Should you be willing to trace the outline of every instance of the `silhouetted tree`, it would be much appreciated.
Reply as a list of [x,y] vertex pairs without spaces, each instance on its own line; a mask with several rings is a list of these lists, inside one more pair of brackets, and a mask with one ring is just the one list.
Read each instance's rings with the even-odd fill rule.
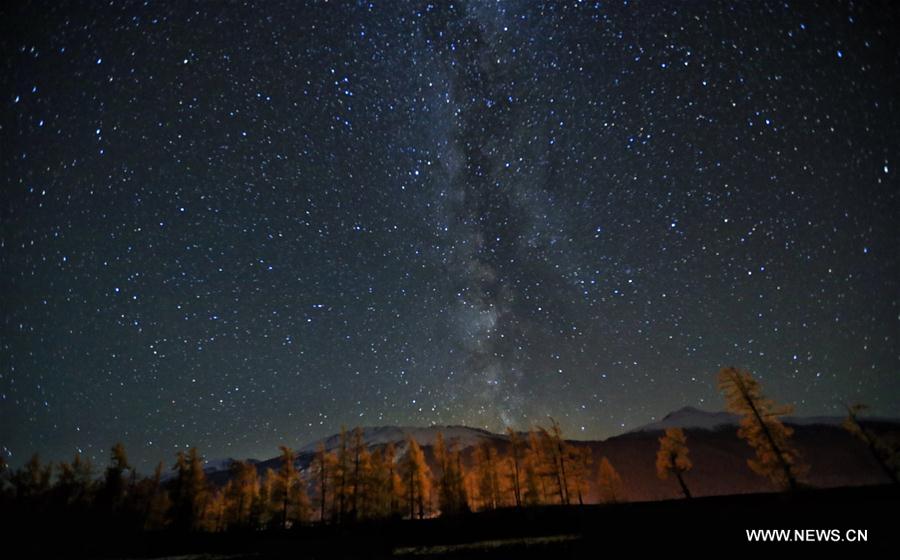
[[335,475],[334,496],[337,501],[336,507],[337,519],[339,523],[345,519],[350,495],[351,487],[349,483],[349,479],[351,470],[351,459],[346,428],[342,425],[339,437],[339,444],[337,452],[337,463],[333,470]]
[[147,530],[158,530],[163,529],[166,525],[168,520],[167,515],[172,506],[168,493],[162,486],[162,472],[165,465],[161,462],[156,465],[153,476],[147,479],[147,500],[145,504],[143,528]]
[[45,500],[50,489],[53,470],[53,464],[42,465],[39,455],[35,453],[24,466],[13,473],[11,479],[15,494],[15,498],[34,507],[39,505]]
[[83,459],[80,453],[76,453],[71,463],[61,462],[58,467],[59,472],[57,481],[54,489],[57,499],[59,506],[71,508],[82,512],[89,507],[93,499],[93,469],[90,460]]
[[128,456],[125,452],[125,446],[119,442],[112,446],[109,463],[103,478],[103,484],[99,495],[100,507],[108,514],[117,514],[125,501],[125,490],[126,486],[125,471],[130,471],[132,466],[128,464]]
[[247,461],[232,461],[230,467],[231,476],[225,487],[223,494],[224,501],[226,525],[230,528],[252,528],[254,524],[252,518],[252,507],[258,496],[259,488],[258,473],[255,465]]
[[663,437],[659,438],[660,446],[657,454],[656,467],[658,477],[663,480],[667,479],[670,473],[675,475],[685,497],[691,499],[691,494],[683,479],[683,474],[692,468],[686,443],[686,437],[682,429],[677,428],[667,428]]
[[306,485],[295,465],[296,458],[294,452],[286,446],[279,446],[282,452],[281,465],[276,477],[273,490],[274,498],[279,504],[281,523],[282,528],[287,528],[289,520],[292,524],[303,522],[307,518],[309,506],[308,496],[306,492]]
[[895,484],[900,483],[900,477],[898,473],[900,469],[900,450],[893,446],[883,437],[864,426],[858,417],[859,413],[867,409],[866,405],[862,404],[846,405],[848,415],[842,425],[846,430],[864,442],[872,455],[887,477]]
[[324,523],[327,520],[326,511],[329,490],[333,495],[334,491],[331,487],[331,482],[335,479],[334,470],[337,464],[337,458],[334,453],[326,450],[324,442],[319,442],[313,462],[313,482],[316,489],[316,494],[319,505],[320,517],[320,521]]
[[292,450],[285,446],[279,446],[282,453],[281,460],[281,464],[276,481],[274,492],[276,499],[281,502],[281,524],[283,529],[287,529],[288,515],[288,510],[291,504],[297,501],[296,494],[298,490],[298,474],[295,465],[295,456]]
[[356,427],[353,431],[351,445],[352,462],[351,505],[351,516],[355,519],[364,516],[365,502],[368,491],[366,487],[368,481],[371,473],[371,455],[366,444],[363,431],[360,427]]
[[728,410],[741,416],[738,436],[746,440],[756,452],[756,458],[747,461],[753,471],[768,478],[778,487],[793,490],[798,488],[798,479],[806,473],[807,467],[800,462],[799,454],[789,441],[793,430],[781,423],[779,417],[792,412],[792,406],[780,406],[764,396],[757,380],[747,371],[730,367],[721,369],[718,378],[719,389],[724,393]]
[[0,496],[7,496],[11,490],[12,486],[10,481],[11,477],[11,471],[8,463],[5,457],[0,453]]
[[384,447],[384,463],[388,470],[388,487],[387,491],[389,498],[389,511],[391,517],[401,515],[400,508],[401,500],[404,494],[403,481],[397,465],[395,444],[391,442]]
[[205,521],[204,517],[206,502],[208,498],[208,489],[202,460],[196,448],[190,448],[187,456],[180,450],[177,455],[176,464],[173,469],[176,473],[173,488],[173,507],[172,518],[176,528],[184,531],[189,530],[194,531],[202,529]]

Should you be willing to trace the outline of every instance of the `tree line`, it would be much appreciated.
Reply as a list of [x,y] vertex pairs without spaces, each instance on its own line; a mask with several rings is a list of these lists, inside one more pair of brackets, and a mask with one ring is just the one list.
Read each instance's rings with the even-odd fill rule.
[[[436,515],[454,515],[506,507],[531,507],[554,504],[582,505],[588,502],[612,503],[625,499],[622,478],[606,456],[595,465],[591,448],[565,440],[558,422],[551,418],[549,427],[538,426],[524,434],[509,428],[503,449],[486,439],[466,453],[439,432],[430,451],[431,461],[414,437],[406,437],[401,454],[394,443],[370,448],[361,429],[341,430],[336,447],[328,449],[320,442],[305,471],[298,470],[295,451],[282,445],[278,468],[261,469],[250,461],[232,461],[227,483],[216,486],[207,479],[203,460],[196,448],[178,452],[170,476],[164,476],[165,464],[159,463],[151,476],[139,476],[121,443],[112,446],[109,463],[98,478],[90,461],[78,454],[69,462],[43,464],[36,454],[22,467],[12,471],[0,457],[0,500],[4,511],[99,520],[134,529],[220,532],[292,527],[312,523],[348,523],[365,520],[393,518],[419,519]],[[748,467],[769,479],[776,488],[791,491],[799,489],[808,470],[791,440],[792,430],[779,419],[792,411],[764,396],[759,382],[747,371],[727,367],[719,373],[718,382],[729,410],[741,417],[738,435],[755,450]],[[679,428],[669,428],[660,439],[655,468],[660,479],[674,479],[686,499],[692,497],[685,475],[692,467],[685,432]],[[844,427],[864,442],[888,478],[897,484],[900,465],[896,446],[863,425],[857,418],[862,406],[849,407]]]

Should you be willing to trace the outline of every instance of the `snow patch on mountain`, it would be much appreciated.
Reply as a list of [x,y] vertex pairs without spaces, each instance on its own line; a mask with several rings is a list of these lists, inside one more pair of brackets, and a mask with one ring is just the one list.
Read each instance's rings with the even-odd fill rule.
[[[421,446],[434,446],[438,432],[442,434],[447,444],[454,443],[461,449],[476,445],[485,440],[493,440],[504,439],[506,437],[480,429],[461,426],[405,427],[399,426],[362,427],[363,439],[367,447],[379,446],[393,443],[398,446],[398,450],[404,448],[403,444],[407,437],[411,437]],[[317,440],[300,447],[299,453],[312,453],[316,451],[320,442],[324,443],[326,450],[336,450],[340,445],[340,434],[334,434],[322,440]],[[347,430],[348,444],[352,439],[352,430]]]
[[663,431],[668,428],[682,428],[714,430],[722,426],[737,425],[739,420],[738,416],[724,411],[716,412],[710,412],[688,406],[667,414],[662,420],[639,427],[629,431],[628,433],[658,431]]

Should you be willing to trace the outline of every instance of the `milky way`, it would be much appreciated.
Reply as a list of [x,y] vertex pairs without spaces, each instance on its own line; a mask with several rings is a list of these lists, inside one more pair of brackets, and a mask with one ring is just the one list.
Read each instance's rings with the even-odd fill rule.
[[348,425],[466,424],[496,430],[558,419],[570,437],[597,438],[620,433],[684,405],[721,409],[713,374],[724,365],[747,366],[777,400],[796,404],[798,414],[840,414],[843,402],[865,401],[879,415],[900,415],[898,156],[900,129],[900,17],[889,4],[798,3],[445,2],[390,2],[309,4],[189,2],[56,4],[3,7],[2,234],[2,367],[0,371],[0,446],[14,466],[36,451],[55,461],[80,451],[102,462],[110,445],[120,439],[142,469],[192,444],[211,457],[273,456],[279,443],[296,446]]

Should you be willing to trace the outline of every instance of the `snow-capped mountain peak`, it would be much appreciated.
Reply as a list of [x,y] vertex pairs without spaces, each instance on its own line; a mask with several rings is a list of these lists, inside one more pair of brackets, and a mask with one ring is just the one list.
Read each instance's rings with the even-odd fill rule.
[[[739,425],[740,416],[724,411],[712,412],[702,410],[691,406],[687,406],[667,414],[662,420],[641,426],[629,431],[629,433],[659,431],[675,427],[687,429],[694,429],[715,430],[725,427]],[[786,424],[810,426],[814,425],[839,426],[844,418],[840,416],[819,416],[809,417],[785,416],[780,419]],[[871,418],[868,420],[885,421],[893,421],[890,419]]]
[[713,430],[723,426],[737,425],[739,420],[738,416],[724,411],[714,412],[705,411],[691,406],[687,406],[667,414],[662,420],[633,429],[629,432],[663,431],[668,428],[685,428]]

